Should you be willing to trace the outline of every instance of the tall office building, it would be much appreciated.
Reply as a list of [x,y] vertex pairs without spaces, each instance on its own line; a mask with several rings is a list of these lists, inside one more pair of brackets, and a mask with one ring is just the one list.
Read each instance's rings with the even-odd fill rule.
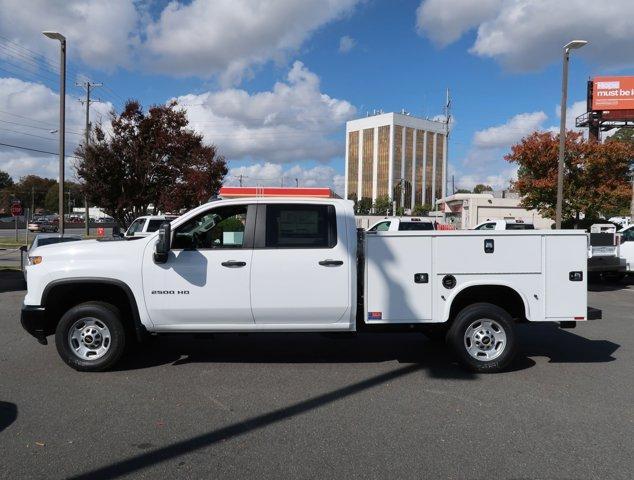
[[445,186],[447,159],[447,127],[445,123],[418,118],[407,114],[386,113],[348,121],[346,127],[345,189],[345,199],[356,195],[357,200],[366,197],[375,201],[377,197],[387,196],[405,208],[412,208],[417,204],[428,204],[433,206],[436,200],[445,197]]

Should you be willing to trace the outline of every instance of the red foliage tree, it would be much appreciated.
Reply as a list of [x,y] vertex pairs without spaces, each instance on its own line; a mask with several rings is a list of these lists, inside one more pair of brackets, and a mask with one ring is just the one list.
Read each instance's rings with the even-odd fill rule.
[[86,191],[91,201],[103,207],[124,228],[137,216],[145,213],[151,204],[155,213],[159,211],[176,212],[199,205],[218,192],[227,171],[225,159],[218,154],[215,146],[203,144],[203,136],[188,128],[188,121],[184,110],[178,109],[175,101],[168,105],[151,107],[146,114],[139,103],[131,100],[127,102],[121,115],[111,114],[111,134],[98,124],[93,132],[91,143],[87,148],[80,146],[75,153],[79,160],[76,165],[78,176],[83,180]]
[[[631,187],[628,181],[628,173],[634,157],[634,145],[628,142],[611,141],[603,143],[586,141],[580,133],[567,132],[565,142],[563,219],[579,218],[581,214],[591,218],[618,213],[627,208],[631,194]],[[549,218],[554,218],[556,201],[559,136],[546,132],[537,132],[519,141],[504,158],[508,161],[518,165],[518,177],[512,186],[522,197],[522,204],[525,208],[536,209],[543,215]]]

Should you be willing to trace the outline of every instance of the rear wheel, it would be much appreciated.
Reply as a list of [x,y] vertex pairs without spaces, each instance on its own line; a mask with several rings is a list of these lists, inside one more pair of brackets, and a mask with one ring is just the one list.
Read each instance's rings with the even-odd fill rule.
[[61,358],[71,367],[80,371],[102,371],[111,368],[120,358],[125,348],[126,337],[119,310],[115,306],[102,302],[88,302],[73,307],[63,315],[57,327],[55,338],[57,350]]
[[471,371],[486,373],[491,373],[501,371],[511,363],[516,352],[516,342],[512,319],[506,311],[495,305],[487,303],[477,303],[464,308],[456,317],[447,335],[447,340],[458,357],[461,364]]

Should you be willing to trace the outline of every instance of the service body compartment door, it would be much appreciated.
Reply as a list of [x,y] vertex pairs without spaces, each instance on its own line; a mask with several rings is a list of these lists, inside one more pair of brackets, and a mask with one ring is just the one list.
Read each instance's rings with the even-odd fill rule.
[[[586,319],[587,313],[587,240],[585,235],[581,234],[569,235],[549,235],[545,237],[545,246],[546,254],[545,263],[546,267],[545,310],[547,320]],[[580,272],[582,277],[577,277],[573,272]]]
[[395,235],[375,234],[366,236],[365,265],[365,283],[366,323],[405,323],[428,322],[432,321],[432,296],[431,281],[433,277],[432,266],[432,236]]

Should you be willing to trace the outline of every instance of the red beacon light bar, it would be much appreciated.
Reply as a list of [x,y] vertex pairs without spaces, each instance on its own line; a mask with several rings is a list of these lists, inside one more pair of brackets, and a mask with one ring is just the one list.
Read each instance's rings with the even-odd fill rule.
[[299,188],[289,187],[238,187],[222,186],[219,192],[219,196],[223,198],[256,197],[307,197],[330,198],[340,198],[332,189],[325,187],[303,187]]

